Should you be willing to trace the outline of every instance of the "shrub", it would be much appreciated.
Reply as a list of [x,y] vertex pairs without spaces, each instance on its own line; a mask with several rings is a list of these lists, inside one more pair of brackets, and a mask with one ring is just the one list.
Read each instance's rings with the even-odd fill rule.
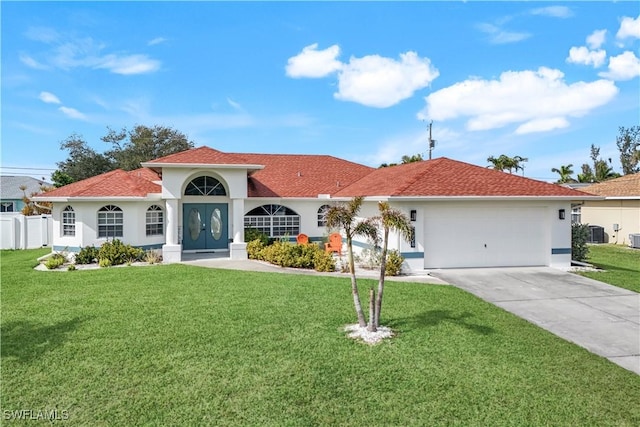
[[571,259],[577,261],[581,262],[586,260],[588,256],[589,250],[587,243],[589,236],[589,225],[587,224],[574,223],[572,226],[572,238]]
[[265,246],[269,244],[269,238],[267,235],[260,231],[256,229],[252,228],[246,228],[245,231],[245,242],[249,243],[255,240],[259,240],[262,242],[263,246]]
[[55,253],[45,261],[45,267],[48,269],[55,269],[61,266],[65,263],[66,259],[64,256],[58,253]]
[[332,272],[336,270],[336,264],[334,258],[331,253],[326,252],[322,249],[318,248],[314,255],[314,269],[319,272]]
[[264,257],[262,253],[265,247],[265,243],[259,239],[255,239],[247,243],[247,254],[249,259],[260,260],[264,260]]
[[81,248],[79,252],[75,257],[75,264],[89,264],[95,262],[97,262],[99,250],[94,246],[88,246]]
[[135,248],[130,245],[125,245],[119,239],[115,239],[111,242],[105,242],[100,248],[98,254],[99,265],[102,267],[104,266],[119,265],[142,260],[145,251],[140,248]]
[[288,267],[310,269],[315,269],[318,271],[335,271],[335,263],[331,254],[325,253],[319,246],[314,244],[304,245],[294,245],[284,241],[277,241],[268,246],[262,246],[261,241],[255,240],[248,244],[247,251],[251,259],[261,259],[273,264],[283,267]]
[[70,264],[69,266],[68,264],[67,270],[70,271],[74,271],[76,270],[76,266],[74,264]]
[[387,276],[398,276],[401,272],[402,266],[404,259],[397,250],[392,250],[387,253],[386,269],[385,274]]
[[151,264],[155,264],[160,262],[162,261],[162,257],[158,250],[148,250],[144,255],[144,259],[147,263]]

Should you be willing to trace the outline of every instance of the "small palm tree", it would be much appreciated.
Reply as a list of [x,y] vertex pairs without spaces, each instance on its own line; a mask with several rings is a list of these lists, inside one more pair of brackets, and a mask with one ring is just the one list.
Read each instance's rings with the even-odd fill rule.
[[559,174],[559,178],[556,182],[560,184],[567,183],[572,183],[577,181],[570,176],[574,173],[573,168],[572,170],[573,164],[563,165],[558,168],[552,168],[551,171]]
[[384,291],[386,267],[386,262],[388,247],[388,240],[390,231],[398,232],[407,242],[411,239],[412,229],[409,219],[405,214],[398,210],[391,208],[388,202],[379,202],[378,208],[380,213],[378,217],[373,219],[381,226],[383,232],[382,241],[382,248],[380,272],[377,295],[374,308],[373,319],[369,319],[368,329],[375,332],[380,323],[380,316]]
[[368,237],[374,241],[378,240],[377,228],[373,222],[369,219],[359,220],[357,216],[363,201],[363,197],[356,197],[347,203],[340,204],[330,207],[327,211],[325,216],[326,220],[326,226],[331,229],[340,228],[344,231],[347,247],[349,269],[351,277],[351,286],[354,305],[358,321],[360,327],[365,327],[367,324],[360,300],[355,272],[355,266],[352,243],[354,237],[359,235]]

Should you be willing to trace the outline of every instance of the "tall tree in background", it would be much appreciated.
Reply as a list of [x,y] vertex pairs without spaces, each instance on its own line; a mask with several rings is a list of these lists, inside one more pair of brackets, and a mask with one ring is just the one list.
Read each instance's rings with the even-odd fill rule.
[[592,144],[590,148],[590,156],[593,166],[587,163],[583,164],[581,168],[583,173],[578,174],[578,181],[581,183],[602,182],[610,179],[619,177],[621,175],[615,172],[611,166],[611,159],[605,160],[600,157],[600,148]]
[[573,168],[572,170],[573,164],[563,165],[558,168],[552,168],[551,171],[559,174],[560,176],[556,183],[562,184],[567,183],[573,183],[577,181],[570,176],[574,173]]
[[[401,164],[413,163],[416,162],[423,161],[424,159],[422,155],[423,154],[418,153],[410,156],[408,155],[403,155],[401,159]],[[384,163],[379,166],[379,168],[395,166],[399,164],[397,163]]]
[[620,161],[622,166],[622,170],[624,175],[636,173],[640,172],[640,126],[636,125],[629,128],[623,127],[624,126],[619,127],[619,134],[616,139],[616,143],[620,153]]
[[116,169],[133,170],[141,167],[140,163],[192,148],[194,144],[182,133],[171,128],[157,125],[152,127],[138,125],[128,132],[125,127],[120,131],[115,131],[109,128],[107,134],[101,140],[111,144],[113,148],[103,154],[97,152],[91,148],[81,135],[73,134],[61,143],[61,149],[69,151],[69,157],[65,161],[57,163],[58,169],[51,175],[57,187],[98,175]]
[[193,148],[194,144],[183,133],[168,127],[156,125],[152,127],[137,125],[132,130],[127,132],[126,127],[119,131],[108,129],[108,134],[100,139],[103,141],[112,144],[113,149],[105,153],[114,161],[118,168],[125,170],[133,170],[141,167],[140,163]]
[[113,170],[115,167],[113,160],[103,154],[98,153],[88,146],[87,142],[79,135],[74,133],[65,140],[61,142],[61,149],[69,151],[69,157],[64,161],[57,163],[58,171],[63,173],[74,181],[78,181]]
[[493,169],[501,171],[507,170],[511,173],[521,170],[524,172],[524,167],[523,163],[527,162],[529,158],[526,158],[519,156],[510,157],[503,154],[498,157],[491,156],[487,158],[487,162],[491,164]]

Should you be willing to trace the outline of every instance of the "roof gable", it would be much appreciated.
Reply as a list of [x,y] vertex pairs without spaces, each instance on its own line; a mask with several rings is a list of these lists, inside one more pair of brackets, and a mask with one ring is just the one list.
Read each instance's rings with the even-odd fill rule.
[[601,196],[610,197],[633,197],[640,199],[640,173],[635,173],[591,185],[583,188],[583,191]]
[[210,164],[214,165],[219,164],[249,164],[250,162],[241,154],[222,152],[206,146],[202,146],[197,148],[191,149],[176,153],[146,162],[143,164]]
[[585,197],[589,194],[556,185],[442,157],[437,159],[417,162],[378,169],[334,195],[347,197],[360,196],[432,197],[495,197],[514,196]]

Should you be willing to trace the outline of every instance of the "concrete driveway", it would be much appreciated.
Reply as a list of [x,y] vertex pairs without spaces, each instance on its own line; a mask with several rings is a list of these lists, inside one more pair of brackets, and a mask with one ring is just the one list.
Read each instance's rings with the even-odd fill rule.
[[640,298],[639,294],[584,277],[547,267],[523,267],[519,268],[495,268],[431,270],[432,275],[467,291],[555,334],[640,375]]

